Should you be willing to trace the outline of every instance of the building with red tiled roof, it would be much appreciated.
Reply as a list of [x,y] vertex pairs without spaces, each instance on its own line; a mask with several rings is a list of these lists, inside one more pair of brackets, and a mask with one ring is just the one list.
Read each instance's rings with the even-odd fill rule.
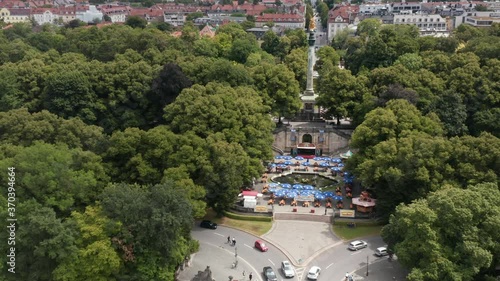
[[49,6],[53,7],[57,6],[55,2],[52,0],[29,0],[31,1],[27,1],[29,6],[30,7],[34,8],[43,7],[47,7]]
[[31,12],[29,8],[1,8],[0,11],[0,20],[1,20],[6,23],[14,23],[29,22],[30,20],[30,14]]
[[343,30],[349,26],[349,24],[353,24],[359,12],[359,6],[355,5],[338,5],[329,11],[328,18],[327,32],[328,34],[328,41],[331,41],[336,34],[342,30]]
[[154,7],[160,10],[162,10],[165,15],[172,14],[187,14],[197,12],[205,12],[210,8],[208,7],[198,6],[179,4],[171,3],[168,3],[164,4],[157,4],[152,7]]
[[125,22],[131,10],[131,7],[127,6],[118,5],[114,5],[108,4],[110,5],[102,5],[97,8],[105,15],[109,16],[112,22],[114,23]]
[[31,15],[33,20],[39,25],[50,23],[50,24],[57,23],[59,17],[58,14],[57,8],[32,8],[31,11]]
[[275,26],[293,29],[301,28],[305,28],[305,20],[304,16],[297,14],[264,14],[261,16],[257,17],[255,22],[257,27],[262,27],[269,22],[273,22]]
[[162,10],[153,8],[131,8],[130,13],[129,11],[129,16],[137,16],[143,18],[148,22],[157,21],[163,21],[164,14]]
[[3,0],[5,1],[0,1],[0,8],[28,8],[29,6],[30,5],[26,2],[14,0]]
[[204,28],[199,32],[200,37],[206,37],[213,38],[215,36],[216,32],[216,28],[213,27],[208,24],[206,24]]
[[40,25],[48,23],[54,24],[55,23],[67,23],[71,21],[76,19],[77,7],[75,6],[59,6],[61,7],[49,8],[31,8],[31,17],[36,23]]
[[207,13],[209,15],[229,15],[237,13],[241,13],[246,15],[257,16],[261,15],[268,7],[261,4],[255,5],[247,3],[240,5],[236,2],[231,5],[224,5],[216,4],[211,6]]

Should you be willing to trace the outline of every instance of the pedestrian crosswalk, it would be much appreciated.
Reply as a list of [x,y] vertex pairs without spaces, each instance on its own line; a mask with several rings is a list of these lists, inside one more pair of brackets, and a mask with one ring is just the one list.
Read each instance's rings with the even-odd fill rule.
[[303,280],[303,273],[304,275],[305,268],[295,268],[297,279],[298,280]]

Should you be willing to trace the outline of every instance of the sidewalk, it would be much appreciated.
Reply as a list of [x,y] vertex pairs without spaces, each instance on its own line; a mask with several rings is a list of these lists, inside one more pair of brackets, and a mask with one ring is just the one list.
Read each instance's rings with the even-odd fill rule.
[[400,263],[395,260],[391,262],[386,258],[380,260],[375,262],[368,265],[368,276],[366,275],[367,271],[366,264],[359,264],[363,266],[353,273],[352,273],[354,281],[405,281],[408,271],[401,266]]
[[[180,281],[189,281],[197,274],[199,270],[203,270],[209,265],[212,272],[212,277],[216,280],[220,281],[229,280],[229,276],[233,277],[233,281],[249,281],[248,275],[250,272],[254,272],[254,276],[253,281],[260,280],[260,278],[255,276],[256,269],[253,268],[242,259],[238,257],[238,263],[237,268],[232,268],[232,264],[235,262],[234,249],[225,244],[226,247],[216,247],[218,246],[202,243],[198,252],[192,255],[188,266],[183,269],[180,273],[177,280]],[[245,271],[245,276],[243,276],[243,271]],[[212,261],[209,263],[206,261]]]

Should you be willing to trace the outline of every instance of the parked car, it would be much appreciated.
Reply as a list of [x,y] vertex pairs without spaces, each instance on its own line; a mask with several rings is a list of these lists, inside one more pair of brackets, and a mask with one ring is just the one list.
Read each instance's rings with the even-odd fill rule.
[[263,268],[264,278],[265,276],[265,281],[278,281],[277,276],[273,269],[271,267],[267,266]]
[[349,249],[355,251],[364,248],[366,248],[368,245],[365,241],[361,240],[358,240],[351,242],[348,247]]
[[204,220],[200,223],[200,227],[211,229],[217,229],[217,224],[208,220]]
[[290,263],[289,261],[283,261],[281,264],[281,268],[286,278],[293,278],[295,276],[295,272],[293,267]]
[[317,280],[321,271],[321,269],[317,266],[312,266],[307,275],[307,278],[311,280]]
[[262,252],[264,252],[268,251],[268,248],[263,241],[259,240],[255,241],[255,248],[259,249]]
[[376,256],[380,256],[379,257],[388,255],[388,252],[386,247],[380,247],[376,249],[375,254]]

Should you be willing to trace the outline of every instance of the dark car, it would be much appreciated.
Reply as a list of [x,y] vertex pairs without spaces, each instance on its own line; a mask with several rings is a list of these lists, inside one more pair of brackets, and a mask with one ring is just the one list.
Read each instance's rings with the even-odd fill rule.
[[217,229],[217,224],[207,220],[203,220],[200,224],[200,227],[211,229]]
[[263,268],[263,272],[265,279],[265,281],[277,281],[277,276],[272,268],[268,266],[267,266]]

